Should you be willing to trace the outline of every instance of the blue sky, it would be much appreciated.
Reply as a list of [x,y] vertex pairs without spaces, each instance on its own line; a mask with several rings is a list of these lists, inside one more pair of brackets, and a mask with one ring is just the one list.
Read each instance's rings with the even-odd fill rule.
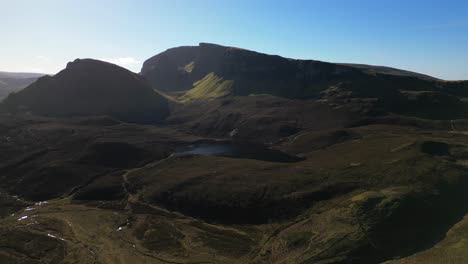
[[138,73],[144,60],[168,48],[184,45],[197,45],[200,41],[239,47],[292,58],[313,59],[335,62],[348,62],[390,66],[424,73],[445,79],[468,79],[468,1],[372,0],[325,0],[291,1],[195,0],[147,0],[129,1],[119,0],[41,0],[0,0],[1,19],[0,32],[1,40],[0,71],[36,71],[48,73],[55,73],[65,67],[66,63],[77,58],[94,58],[114,62]]

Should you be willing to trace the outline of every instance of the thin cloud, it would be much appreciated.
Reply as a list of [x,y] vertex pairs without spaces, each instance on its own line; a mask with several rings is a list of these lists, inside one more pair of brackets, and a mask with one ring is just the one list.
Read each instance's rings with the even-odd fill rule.
[[118,65],[123,67],[127,67],[134,66],[142,63],[138,60],[132,57],[121,57],[119,58],[115,58],[103,59],[103,61],[104,61]]

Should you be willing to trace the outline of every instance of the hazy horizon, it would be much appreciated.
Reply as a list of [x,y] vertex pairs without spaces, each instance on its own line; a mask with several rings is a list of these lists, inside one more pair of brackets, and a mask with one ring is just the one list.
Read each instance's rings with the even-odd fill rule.
[[468,34],[462,34],[468,30],[468,3],[425,1],[361,1],[357,4],[350,1],[280,1],[273,4],[268,1],[237,1],[235,5],[228,2],[206,1],[201,3],[189,1],[141,1],[136,4],[131,1],[59,1],[49,0],[40,2],[22,1],[0,1],[4,13],[4,26],[0,31],[5,40],[1,51],[0,71],[19,72],[34,72],[55,74],[76,58],[93,58],[117,64],[135,72],[139,72],[143,61],[169,48],[180,46],[195,45],[204,42],[237,47],[297,59],[309,59],[333,62],[366,64],[392,67],[425,74],[448,80],[468,80]]

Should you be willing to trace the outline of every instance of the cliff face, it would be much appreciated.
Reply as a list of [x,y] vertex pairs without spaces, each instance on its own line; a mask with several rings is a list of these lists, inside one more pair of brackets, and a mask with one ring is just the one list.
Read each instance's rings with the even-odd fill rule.
[[154,88],[163,91],[173,91],[186,90],[191,86],[192,80],[188,70],[184,69],[184,66],[188,65],[194,60],[198,53],[198,47],[180,47],[176,48],[170,49],[151,58],[144,62],[141,74],[146,77]]
[[[440,80],[425,75],[392,68],[378,66],[332,63],[310,60],[297,60],[242,49],[211,44],[202,43],[198,46],[173,48],[159,54],[149,59],[144,63],[141,74],[149,80],[153,88],[171,93],[178,99],[183,102],[233,96],[244,96],[265,94],[290,99],[317,99],[334,104],[342,104],[356,99],[373,101],[375,106],[372,114],[395,113],[433,119],[467,118],[468,112],[468,105],[463,99],[468,95],[468,87],[464,81],[452,82]],[[435,109],[432,103],[438,103]]]
[[350,67],[335,64],[309,60],[293,60],[273,55],[269,55],[237,48],[228,47],[212,44],[201,43],[200,46],[172,48],[149,59],[144,63],[141,74],[149,80],[155,89],[172,92],[188,90],[197,86],[196,82],[202,80],[210,74],[234,83],[228,93],[236,95],[244,95],[265,93],[285,97],[313,97],[329,83],[336,80],[353,78],[362,75],[361,71]]
[[436,79],[426,76],[401,70],[374,66],[330,63],[312,60],[302,60],[290,59],[274,55],[270,55],[238,48],[228,47],[212,44],[202,43],[198,46],[173,48],[163,52],[149,59],[144,63],[141,74],[149,80],[153,88],[168,92],[182,92],[189,91],[184,98],[189,99],[209,98],[233,95],[267,94],[287,98],[303,99],[320,97],[322,92],[334,87],[348,87],[344,90],[351,92],[358,97],[374,97],[383,98],[400,90],[437,90],[446,85]]
[[125,69],[109,63],[89,59],[77,60],[69,63],[66,68],[53,77],[47,76],[41,78],[20,92],[10,95],[3,103],[3,108],[10,112],[27,111],[41,115],[60,117],[99,115],[108,115],[128,122],[151,123],[159,121],[168,115],[168,107],[166,99],[154,91],[142,77]]

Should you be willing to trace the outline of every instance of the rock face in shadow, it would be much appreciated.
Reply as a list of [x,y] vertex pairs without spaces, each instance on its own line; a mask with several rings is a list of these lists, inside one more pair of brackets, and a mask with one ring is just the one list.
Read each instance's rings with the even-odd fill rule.
[[403,89],[434,90],[436,80],[427,76],[409,73],[398,69],[386,70],[376,70],[373,66],[363,67],[357,67],[353,65],[331,63],[313,60],[305,60],[291,59],[237,48],[205,43],[200,43],[199,46],[180,47],[170,49],[152,57],[144,63],[141,74],[147,78],[156,89],[169,92],[193,90],[186,95],[190,99],[204,97],[217,97],[228,95],[268,94],[288,98],[317,98],[324,91],[331,87],[344,86],[358,97],[367,97],[371,96],[385,97],[393,90]]
[[393,113],[431,119],[459,119],[468,117],[468,105],[463,99],[468,93],[467,82],[443,81],[424,75],[397,69],[365,65],[341,64],[310,60],[290,59],[237,48],[205,43],[200,43],[199,46],[190,46],[173,48],[156,55],[145,61],[140,74],[148,79],[154,89],[171,93],[181,101],[185,102],[233,96],[268,95],[290,99],[319,99],[334,104],[342,105],[357,99],[369,99],[375,102],[374,115]]
[[[326,87],[329,82],[343,77],[352,78],[362,75],[360,71],[350,67],[310,60],[294,60],[231,47],[227,47],[214,44],[202,43],[198,46],[173,48],[146,60],[140,73],[150,81],[154,88],[164,91],[184,91],[195,87],[199,92],[191,94],[191,97],[215,97],[219,94],[247,95],[252,94],[268,94],[286,97],[310,97],[317,96],[322,87]],[[232,86],[225,82],[233,81]],[[203,80],[198,86],[195,82]],[[219,91],[226,89],[230,91]]]
[[185,90],[190,87],[193,81],[189,69],[183,69],[184,65],[189,65],[196,57],[198,53],[198,47],[180,47],[176,48],[170,49],[151,58],[145,62],[140,74],[147,78],[154,87],[162,91],[180,91]]
[[126,122],[143,123],[155,123],[165,118],[169,112],[166,99],[154,91],[150,87],[142,77],[116,65],[91,59],[78,59],[73,62],[69,63],[66,68],[53,77],[45,76],[23,90],[6,98],[2,107],[10,112],[21,112],[26,111],[41,115],[57,117],[85,116],[108,115]]

